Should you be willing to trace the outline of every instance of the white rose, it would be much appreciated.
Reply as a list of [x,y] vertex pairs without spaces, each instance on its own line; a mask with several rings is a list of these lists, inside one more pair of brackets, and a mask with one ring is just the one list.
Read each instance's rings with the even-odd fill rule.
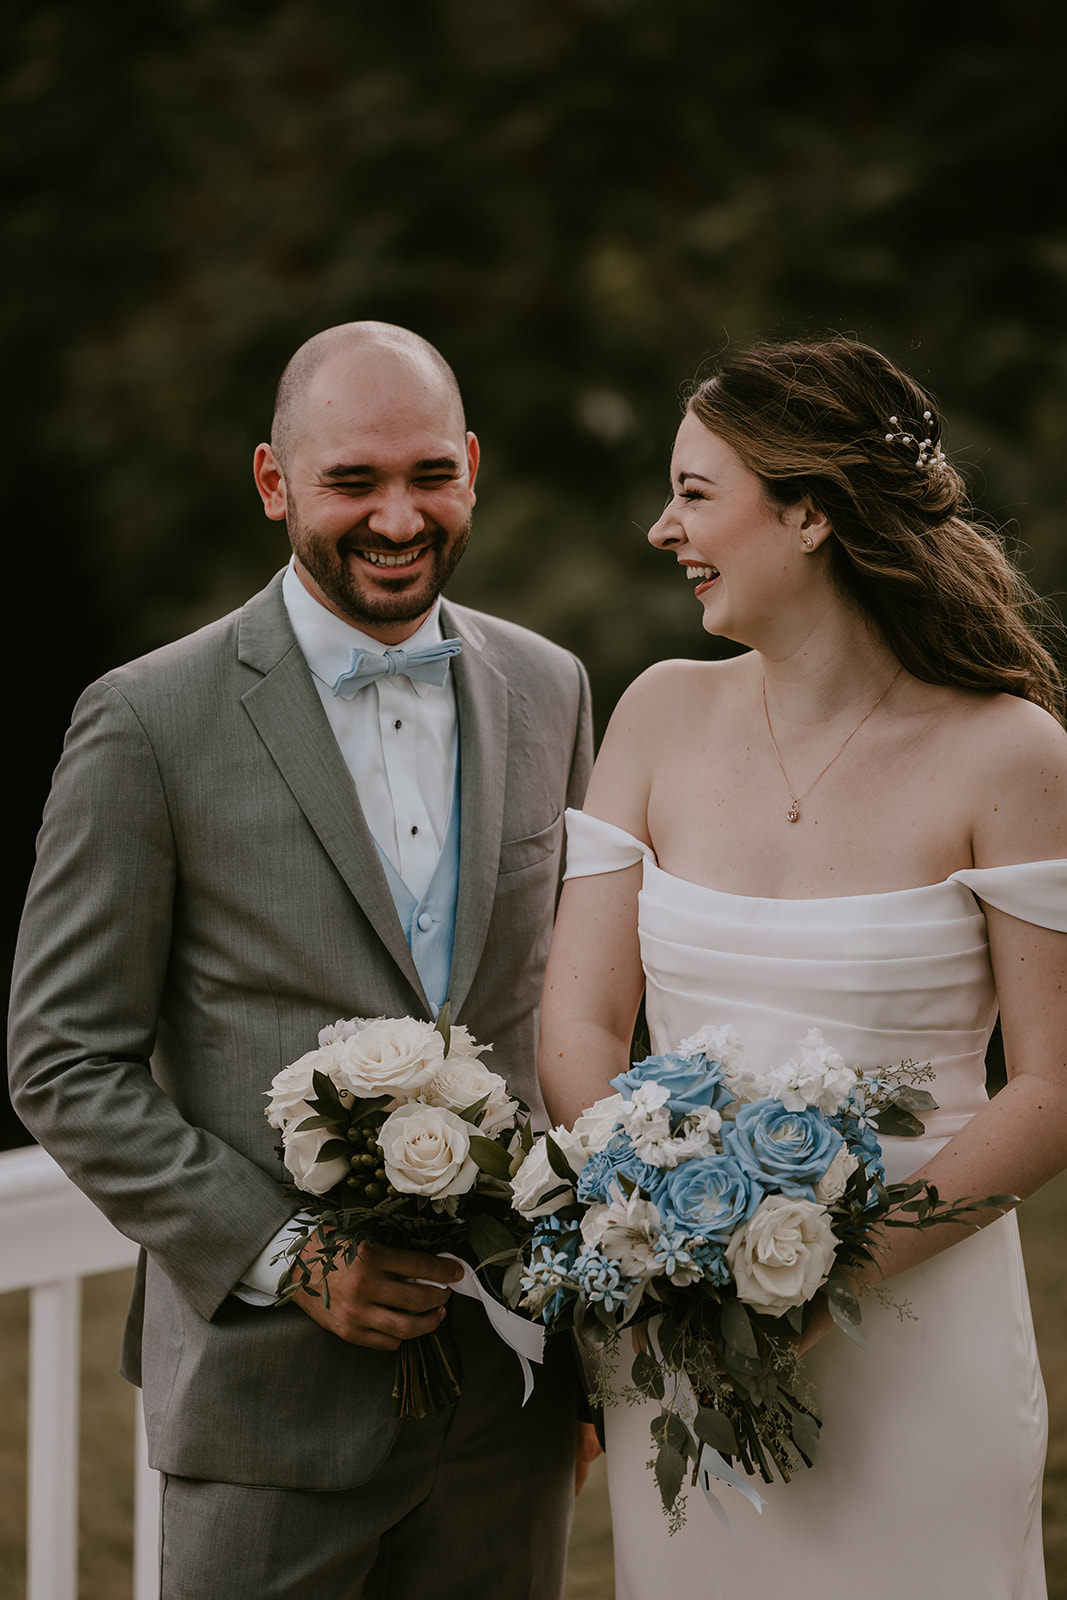
[[653,1277],[663,1269],[656,1257],[654,1243],[659,1233],[661,1220],[658,1210],[651,1201],[639,1199],[636,1191],[630,1197],[619,1196],[609,1204],[592,1205],[585,1213],[581,1223],[581,1234],[586,1244],[595,1247],[606,1257],[618,1261],[621,1273],[630,1278]]
[[[317,1071],[329,1077],[340,1091],[343,1083],[337,1045],[310,1051],[282,1070],[273,1078],[266,1112],[267,1120],[272,1127],[282,1130],[290,1123],[317,1114],[305,1102],[314,1095],[313,1074]],[[350,1104],[352,1096],[342,1094],[342,1100]]]
[[482,1121],[477,1131],[490,1139],[513,1123],[519,1103],[509,1096],[505,1079],[489,1070],[473,1056],[453,1056],[451,1051],[425,1085],[420,1089],[418,1098],[426,1104],[442,1106],[457,1113],[464,1111],[488,1096]]
[[[512,1205],[517,1212],[528,1219],[553,1213],[561,1207],[575,1203],[574,1189],[569,1186],[552,1198],[545,1198],[563,1186],[564,1181],[552,1168],[549,1160],[546,1141],[543,1137],[536,1140],[526,1158],[512,1179]],[[552,1138],[562,1151],[572,1168],[577,1169],[576,1155],[580,1152],[580,1141],[567,1129],[561,1127],[552,1130]]]
[[814,1187],[815,1199],[824,1204],[830,1204],[838,1200],[844,1192],[849,1179],[859,1164],[858,1158],[843,1144],[838,1150],[826,1171]]
[[627,1103],[621,1094],[616,1094],[599,1100],[591,1107],[583,1111],[575,1121],[572,1132],[580,1140],[580,1153],[576,1152],[577,1159],[571,1158],[571,1164],[578,1173],[590,1155],[606,1148],[619,1127],[619,1112]]
[[766,1196],[748,1222],[732,1237],[724,1252],[736,1284],[739,1298],[759,1311],[775,1315],[808,1301],[825,1281],[835,1256],[836,1242],[825,1207],[811,1201],[774,1194]]
[[435,1198],[466,1193],[473,1187],[478,1175],[478,1167],[469,1154],[471,1126],[447,1109],[409,1102],[395,1109],[381,1126],[378,1137],[389,1182],[399,1191]]
[[492,1044],[478,1045],[466,1027],[460,1024],[452,1024],[450,1027],[449,1058],[478,1059],[482,1053],[492,1050]]
[[338,1049],[341,1076],[345,1087],[358,1097],[373,1097],[388,1094],[399,1100],[412,1099],[439,1068],[444,1058],[442,1035],[428,1023],[409,1018],[370,1022],[355,1035],[330,1048]]
[[318,1044],[322,1047],[351,1038],[368,1025],[370,1021],[382,1021],[382,1018],[370,1019],[355,1018],[351,1019],[341,1019],[321,1029],[318,1036]]
[[312,1107],[305,1103],[294,1107],[292,1115],[282,1134],[284,1164],[297,1187],[306,1192],[321,1196],[347,1177],[351,1169],[347,1155],[321,1163],[317,1162],[318,1153],[327,1141],[337,1137],[336,1130],[329,1128],[320,1128],[301,1133],[296,1131],[299,1122],[316,1115]]

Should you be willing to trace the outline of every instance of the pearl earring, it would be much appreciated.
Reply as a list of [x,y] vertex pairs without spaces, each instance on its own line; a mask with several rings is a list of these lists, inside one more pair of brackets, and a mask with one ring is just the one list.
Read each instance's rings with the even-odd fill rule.
[[811,550],[814,546],[814,540],[809,536],[802,536],[801,542],[804,548]]

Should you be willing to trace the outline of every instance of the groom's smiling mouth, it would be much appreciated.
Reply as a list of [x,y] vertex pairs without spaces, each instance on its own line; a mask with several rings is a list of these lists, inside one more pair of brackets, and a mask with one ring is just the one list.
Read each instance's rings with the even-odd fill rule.
[[423,554],[423,547],[416,550],[399,553],[388,553],[366,550],[362,550],[358,552],[363,559],[376,566],[395,569],[410,566]]

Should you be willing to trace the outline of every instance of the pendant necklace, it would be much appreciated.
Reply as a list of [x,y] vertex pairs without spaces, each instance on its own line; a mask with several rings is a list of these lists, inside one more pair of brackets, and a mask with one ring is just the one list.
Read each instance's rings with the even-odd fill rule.
[[811,792],[825,774],[841,755],[850,741],[883,701],[903,669],[901,663],[875,702],[852,730],[840,747],[812,782],[798,795],[793,792],[791,783],[786,773],[773,731],[767,703],[765,673],[762,680],[761,690],[765,715],[771,741],[780,771],[790,794],[791,804],[786,814],[789,822],[794,823],[799,820],[799,805]]

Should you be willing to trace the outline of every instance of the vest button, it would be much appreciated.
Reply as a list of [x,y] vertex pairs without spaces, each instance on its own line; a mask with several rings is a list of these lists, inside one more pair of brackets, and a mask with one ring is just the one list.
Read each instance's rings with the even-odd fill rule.
[[424,911],[417,917],[417,925],[420,931],[427,932],[432,928],[434,920],[432,916],[429,912]]

